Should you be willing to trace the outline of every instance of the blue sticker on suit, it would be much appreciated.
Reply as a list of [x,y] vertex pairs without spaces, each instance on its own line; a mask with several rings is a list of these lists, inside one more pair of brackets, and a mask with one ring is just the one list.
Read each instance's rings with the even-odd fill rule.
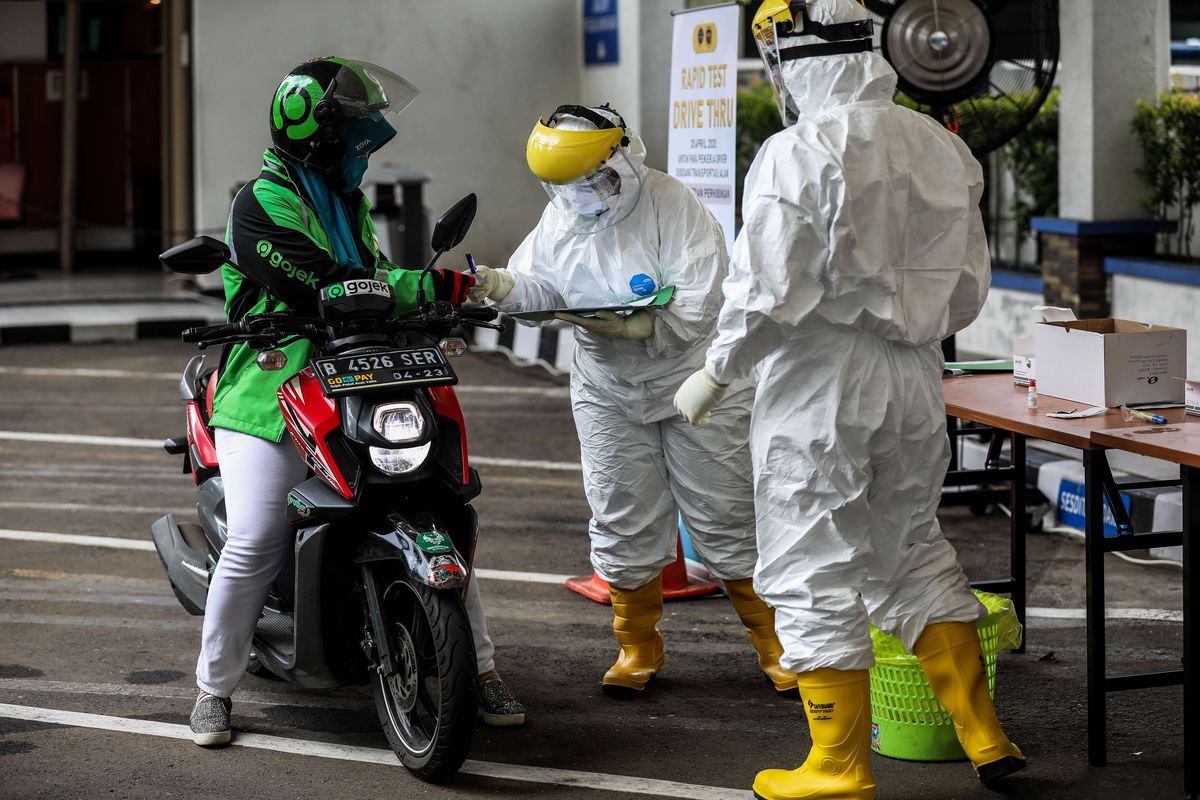
[[630,279],[629,285],[634,294],[640,296],[646,296],[655,292],[657,288],[655,280],[650,276],[644,273],[639,273]]

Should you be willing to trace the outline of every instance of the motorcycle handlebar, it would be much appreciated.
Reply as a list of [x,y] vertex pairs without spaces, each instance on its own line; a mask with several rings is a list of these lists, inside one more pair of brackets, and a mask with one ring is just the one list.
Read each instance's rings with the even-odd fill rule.
[[[182,334],[183,341],[202,347],[248,340],[256,347],[272,340],[295,336],[322,341],[333,334],[321,320],[277,312],[248,316],[238,323],[199,327],[186,329]],[[438,325],[464,324],[474,326],[485,326],[499,316],[494,308],[484,306],[455,308],[447,304],[433,304],[424,312],[417,312],[393,318],[386,325],[394,329],[438,329]]]
[[459,313],[462,319],[470,321],[489,322],[494,321],[498,316],[498,312],[494,308],[487,306],[480,306],[476,307],[464,307],[460,308]]
[[240,323],[217,325],[184,329],[181,337],[184,342],[194,344],[205,340],[235,336],[245,332]]

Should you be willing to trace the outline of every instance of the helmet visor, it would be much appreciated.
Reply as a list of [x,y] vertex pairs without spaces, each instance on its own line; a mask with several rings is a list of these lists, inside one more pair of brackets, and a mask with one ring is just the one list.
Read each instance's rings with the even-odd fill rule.
[[346,117],[363,117],[377,113],[391,122],[406,108],[419,93],[415,86],[397,74],[371,63],[359,61],[344,61],[325,93],[325,97],[335,100]]

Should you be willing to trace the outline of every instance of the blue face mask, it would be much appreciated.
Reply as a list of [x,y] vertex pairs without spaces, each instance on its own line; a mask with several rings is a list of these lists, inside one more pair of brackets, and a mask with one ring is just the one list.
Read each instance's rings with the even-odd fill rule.
[[376,112],[367,116],[354,118],[344,123],[341,131],[345,149],[345,157],[331,178],[330,183],[337,184],[337,190],[342,193],[352,192],[359,187],[368,166],[368,156],[380,148],[395,136],[396,131],[380,113]]

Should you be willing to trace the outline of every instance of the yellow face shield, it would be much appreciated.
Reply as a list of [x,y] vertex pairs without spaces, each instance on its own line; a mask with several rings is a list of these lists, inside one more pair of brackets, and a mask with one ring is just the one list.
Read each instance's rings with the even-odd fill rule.
[[526,149],[527,162],[533,174],[543,181],[553,184],[568,183],[590,174],[599,168],[619,147],[625,135],[624,129],[618,127],[584,131],[564,130],[549,127],[544,119],[540,119],[530,135]]

